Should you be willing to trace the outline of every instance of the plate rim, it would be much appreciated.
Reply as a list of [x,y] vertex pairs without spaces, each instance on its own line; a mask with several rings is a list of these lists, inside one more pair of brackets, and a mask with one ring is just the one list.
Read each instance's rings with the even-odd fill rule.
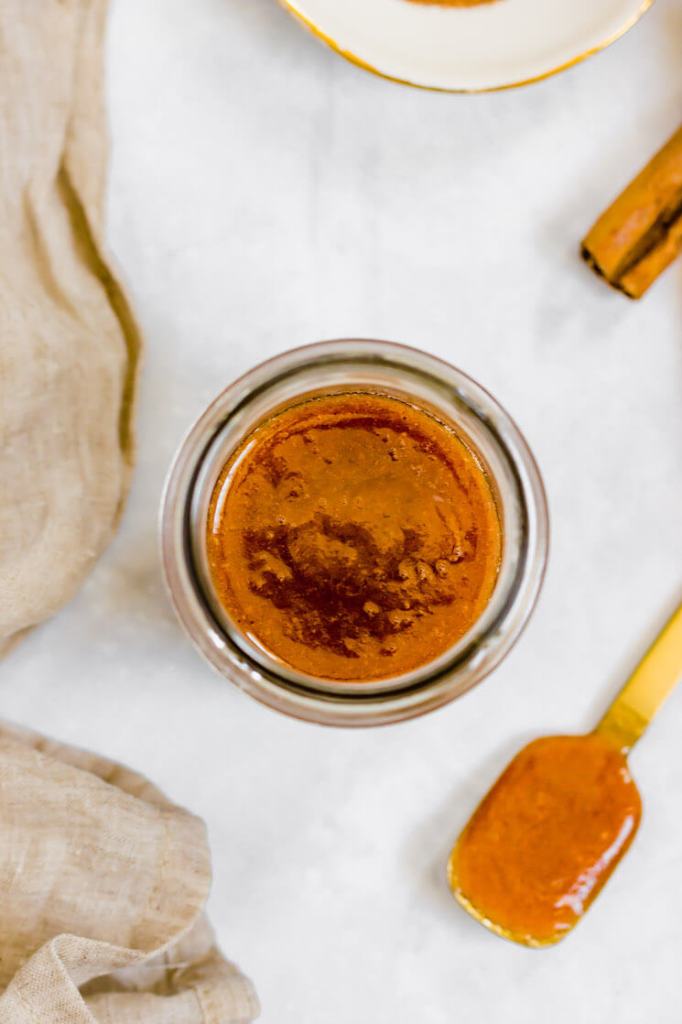
[[331,36],[300,9],[299,0],[278,0],[281,6],[317,39],[351,64],[384,80],[425,91],[461,95],[473,95],[506,91],[546,80],[581,63],[590,57],[601,52],[617,41],[633,28],[654,4],[656,0],[643,0],[637,10],[617,29],[607,37],[583,52],[544,72],[530,77],[496,85],[476,87],[463,87],[428,85],[382,71],[346,48]]

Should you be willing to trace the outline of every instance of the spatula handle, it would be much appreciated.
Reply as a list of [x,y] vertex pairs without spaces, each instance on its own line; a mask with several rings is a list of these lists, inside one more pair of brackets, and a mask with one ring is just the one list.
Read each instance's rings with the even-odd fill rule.
[[631,749],[645,730],[664,701],[682,677],[682,604],[674,613],[633,672],[597,727],[595,731],[614,741],[625,754]]

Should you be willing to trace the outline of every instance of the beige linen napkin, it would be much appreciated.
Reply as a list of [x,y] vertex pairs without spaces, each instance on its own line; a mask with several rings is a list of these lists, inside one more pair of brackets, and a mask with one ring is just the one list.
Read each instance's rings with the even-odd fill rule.
[[0,724],[0,1023],[12,1024],[247,1024],[258,1015],[258,1003],[249,982],[219,954],[202,911],[211,878],[204,826],[200,821],[171,803],[144,778],[112,762],[43,739],[30,733]]
[[72,596],[112,534],[126,490],[131,460],[130,414],[139,348],[138,333],[120,289],[105,262],[102,242],[106,139],[103,111],[102,55],[106,0],[0,0],[0,652],[15,636],[53,613]]
[[[139,335],[123,295],[106,262],[103,246],[103,193],[106,153],[103,110],[102,51],[107,0],[0,0],[0,652],[24,631],[51,614],[72,596],[113,532],[127,488],[132,452],[130,419],[139,349]],[[0,724],[0,1024],[247,1024],[259,1010],[249,982],[218,953],[202,911],[211,876],[203,823],[170,803],[144,779],[117,765]]]

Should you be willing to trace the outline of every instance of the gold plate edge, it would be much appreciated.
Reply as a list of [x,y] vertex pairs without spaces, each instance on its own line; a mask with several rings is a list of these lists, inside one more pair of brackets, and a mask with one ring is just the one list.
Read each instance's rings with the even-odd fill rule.
[[392,75],[375,67],[345,48],[330,36],[301,11],[294,0],[279,0],[280,4],[319,40],[352,64],[382,79],[406,86],[432,92],[466,95],[471,95],[506,91],[543,81],[575,66],[590,57],[604,50],[624,36],[643,16],[653,5],[656,0],[645,0],[640,7],[616,32],[587,50],[554,68],[535,76],[501,85],[486,86],[478,88],[462,88],[427,85],[415,82]]

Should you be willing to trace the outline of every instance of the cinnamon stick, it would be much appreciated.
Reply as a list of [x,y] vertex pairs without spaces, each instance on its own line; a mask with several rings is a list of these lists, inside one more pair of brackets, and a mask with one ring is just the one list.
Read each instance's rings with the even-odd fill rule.
[[590,266],[610,284],[632,298],[640,298],[661,273],[682,250],[682,126],[597,221],[582,242],[582,256]]

